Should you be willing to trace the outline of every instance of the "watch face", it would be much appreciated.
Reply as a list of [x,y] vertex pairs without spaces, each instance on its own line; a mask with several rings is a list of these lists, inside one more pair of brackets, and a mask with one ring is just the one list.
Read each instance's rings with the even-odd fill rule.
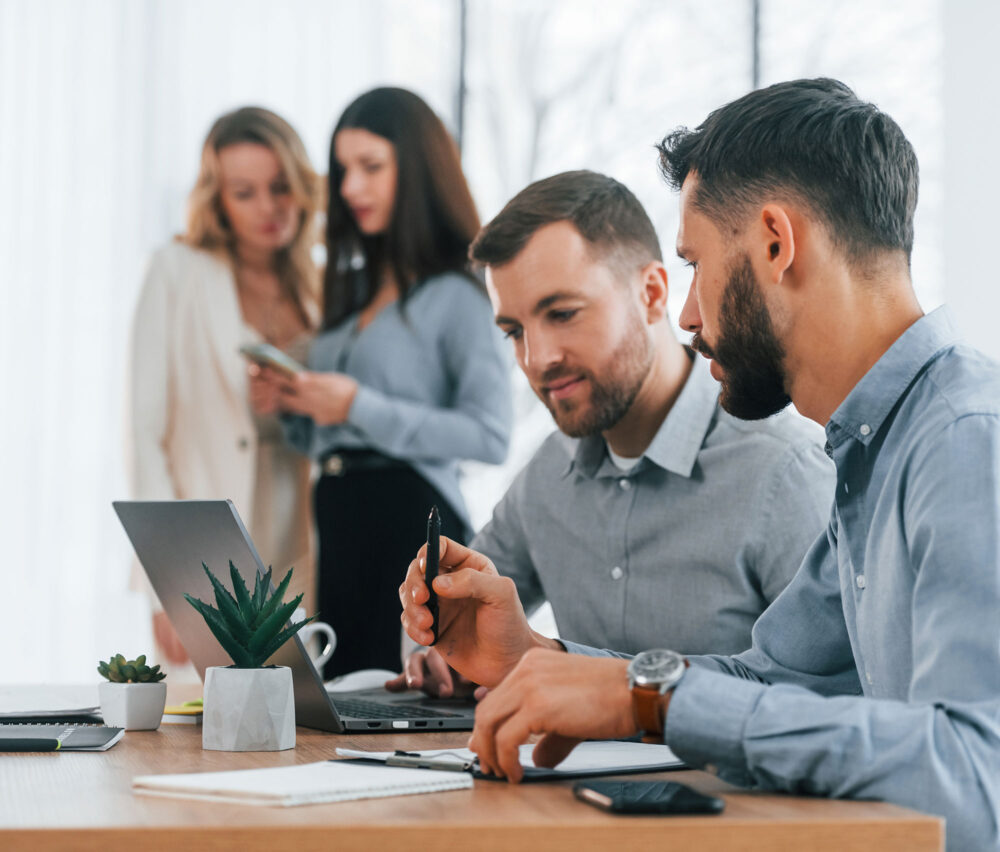
[[661,649],[655,649],[642,652],[633,659],[629,666],[629,675],[632,682],[637,685],[644,685],[669,686],[675,684],[680,678],[684,670],[684,661],[681,655],[672,651]]

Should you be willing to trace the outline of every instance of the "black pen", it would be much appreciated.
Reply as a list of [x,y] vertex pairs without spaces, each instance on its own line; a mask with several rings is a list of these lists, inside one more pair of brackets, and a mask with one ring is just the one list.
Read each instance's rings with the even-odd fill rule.
[[0,752],[42,752],[55,751],[61,749],[61,740],[54,738],[18,738],[14,739],[0,739]]
[[438,640],[438,600],[432,584],[438,574],[441,525],[440,516],[438,508],[435,504],[431,509],[427,524],[427,540],[425,564],[425,582],[429,591],[429,598],[426,605],[433,618],[431,629],[433,636],[431,646]]

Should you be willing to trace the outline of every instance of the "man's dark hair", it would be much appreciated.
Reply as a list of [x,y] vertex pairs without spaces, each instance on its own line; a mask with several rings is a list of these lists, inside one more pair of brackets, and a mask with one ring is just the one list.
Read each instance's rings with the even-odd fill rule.
[[716,223],[738,233],[753,208],[767,198],[790,194],[827,227],[832,240],[849,258],[863,265],[885,251],[904,251],[908,261],[913,245],[913,217],[918,195],[918,163],[911,145],[892,118],[857,97],[849,87],[836,80],[823,78],[783,82],[748,94],[716,110],[694,131],[682,127],[666,136],[659,145],[661,169],[666,180],[677,190],[692,171],[699,179],[694,205]]
[[581,170],[558,174],[532,183],[512,198],[498,215],[480,231],[470,247],[469,256],[474,262],[486,266],[501,266],[513,260],[537,231],[548,224],[564,221],[569,222],[595,250],[596,255],[637,269],[654,260],[662,261],[662,251],[654,228],[642,205],[629,189],[614,179],[591,171]]

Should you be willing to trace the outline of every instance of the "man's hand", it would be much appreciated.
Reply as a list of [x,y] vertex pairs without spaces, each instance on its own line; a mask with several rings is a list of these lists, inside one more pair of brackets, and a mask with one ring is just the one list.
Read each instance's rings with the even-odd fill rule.
[[482,771],[504,777],[515,783],[521,780],[523,771],[519,758],[519,746],[536,734],[543,734],[532,753],[536,766],[553,767],[563,760],[579,742],[585,739],[608,739],[629,736],[637,732],[627,674],[628,660],[588,657],[537,649],[527,652],[506,679],[477,705],[474,730],[468,747],[477,754]]
[[420,689],[430,697],[439,698],[446,698],[472,695],[477,686],[464,678],[448,666],[436,649],[432,648],[417,649],[408,656],[404,663],[404,669],[401,674],[385,683],[385,688],[393,692],[409,689]]
[[346,422],[351,406],[358,389],[358,381],[341,373],[301,372],[283,380],[280,387],[279,402],[280,408],[291,413],[309,416],[319,426],[335,425]]
[[[499,683],[529,648],[541,647],[563,650],[559,643],[538,634],[529,627],[512,579],[499,576],[494,565],[484,556],[443,536],[440,540],[439,575],[433,582],[439,601],[439,636],[435,647],[445,662],[470,681],[490,687]],[[429,595],[425,580],[425,545],[409,567],[399,591],[403,609],[401,621],[409,637],[420,645],[430,645],[435,638],[429,629],[434,621],[426,605]]]

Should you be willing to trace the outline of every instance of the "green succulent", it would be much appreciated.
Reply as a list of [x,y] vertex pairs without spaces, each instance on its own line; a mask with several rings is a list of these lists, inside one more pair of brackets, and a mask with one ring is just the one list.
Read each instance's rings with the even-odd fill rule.
[[146,655],[141,655],[134,660],[128,660],[121,654],[112,655],[108,662],[100,661],[97,671],[109,681],[117,683],[154,683],[165,679],[166,673],[160,671],[160,666],[156,665],[152,667],[146,666]]
[[257,574],[252,596],[240,574],[230,560],[229,564],[234,594],[230,593],[203,562],[202,565],[214,588],[217,608],[187,594],[183,596],[203,617],[212,632],[238,668],[262,668],[269,657],[273,654],[302,627],[317,617],[313,616],[289,626],[284,626],[303,598],[302,593],[288,603],[281,603],[293,573],[291,567],[272,595],[268,596],[272,572],[270,566],[264,575]]

